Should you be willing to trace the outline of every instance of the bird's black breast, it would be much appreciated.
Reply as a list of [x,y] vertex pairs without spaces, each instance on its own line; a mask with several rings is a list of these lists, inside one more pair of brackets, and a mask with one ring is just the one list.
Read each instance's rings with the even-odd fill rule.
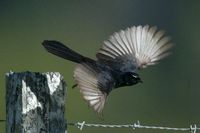
[[100,64],[99,62],[86,62],[87,65],[95,71],[97,80],[98,80],[98,85],[100,90],[105,93],[109,94],[109,93],[115,86],[115,79],[113,77],[112,73],[112,69],[108,66],[104,64]]
[[110,72],[108,71],[101,71],[98,76],[98,78],[99,82],[105,87],[100,87],[102,88],[101,91],[106,92],[108,95],[109,93],[115,86],[115,81]]

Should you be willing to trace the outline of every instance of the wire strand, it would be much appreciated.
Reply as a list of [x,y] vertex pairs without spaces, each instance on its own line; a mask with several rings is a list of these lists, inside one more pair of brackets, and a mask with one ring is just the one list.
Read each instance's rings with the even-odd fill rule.
[[[84,127],[88,127],[103,128],[131,128],[135,130],[136,129],[152,129],[173,131],[187,131],[193,133],[197,133],[197,130],[200,130],[200,128],[199,128],[195,125],[197,124],[191,125],[187,128],[177,128],[173,127],[159,126],[155,126],[143,125],[138,121],[132,124],[95,124],[87,123],[84,121],[82,122],[78,122],[74,123],[72,122],[66,123],[67,127],[68,125],[70,126],[74,126],[80,129],[81,130],[83,130]],[[6,122],[6,120],[0,120],[0,122]]]
[[187,128],[177,128],[173,127],[157,126],[151,126],[139,124],[141,123],[138,120],[136,123],[132,124],[96,124],[86,123],[84,120],[83,122],[69,123],[67,123],[67,125],[74,126],[80,129],[81,130],[83,130],[83,128],[88,127],[105,128],[131,128],[135,130],[136,129],[154,129],[161,130],[182,131],[187,131],[193,133],[197,133],[197,130],[200,130],[200,128],[199,128],[195,125],[197,124],[191,125]]

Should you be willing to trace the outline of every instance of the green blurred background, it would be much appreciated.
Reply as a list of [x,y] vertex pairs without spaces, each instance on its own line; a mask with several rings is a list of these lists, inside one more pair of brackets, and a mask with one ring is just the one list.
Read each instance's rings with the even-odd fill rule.
[[[200,127],[200,107],[199,103],[200,99],[200,25],[200,1],[172,0],[165,1],[157,0],[106,0],[96,1],[92,0],[88,1],[68,0],[59,1],[49,0],[34,0],[30,1],[24,0],[13,1],[7,0],[1,0],[0,3],[0,106],[0,119],[5,119],[5,73],[11,70],[19,72],[28,70],[33,71],[45,72],[50,71],[58,71],[62,73],[68,85],[66,104],[66,117],[68,121],[74,122],[83,120],[89,123],[108,123],[113,124],[128,123],[132,123],[138,120],[143,124],[177,127],[189,127],[189,125],[195,123]],[[134,25],[146,25],[144,24],[155,25],[162,29],[167,31],[167,34],[171,36],[175,45],[172,50],[173,54],[169,57],[162,61],[159,65],[153,66],[139,72],[144,82],[145,83],[130,87],[124,87],[112,92],[105,107],[103,120],[98,117],[87,105],[83,100],[77,89],[72,90],[71,87],[74,83],[73,78],[73,74],[74,64],[47,53],[41,45],[41,42],[46,39],[53,39],[61,41],[73,49],[91,58],[95,58],[95,53],[101,45],[112,33]],[[122,129],[85,128],[81,133],[111,133],[109,132],[122,133],[134,132],[143,133],[158,133],[167,131],[145,130],[139,129],[135,131],[131,129]],[[68,129],[69,133],[80,133],[79,129],[69,126]],[[0,122],[0,132],[5,133],[5,124]]]

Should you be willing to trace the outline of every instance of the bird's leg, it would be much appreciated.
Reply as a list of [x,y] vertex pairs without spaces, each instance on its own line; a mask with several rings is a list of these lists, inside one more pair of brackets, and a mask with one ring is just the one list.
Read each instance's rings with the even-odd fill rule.
[[78,85],[79,84],[74,84],[72,87],[72,89],[76,88]]

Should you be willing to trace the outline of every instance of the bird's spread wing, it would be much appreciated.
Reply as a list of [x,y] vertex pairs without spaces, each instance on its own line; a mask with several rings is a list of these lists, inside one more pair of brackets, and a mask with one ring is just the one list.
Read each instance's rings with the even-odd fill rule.
[[168,51],[171,46],[170,39],[171,38],[164,36],[164,31],[157,31],[157,27],[150,27],[147,25],[143,27],[141,26],[140,26],[128,28],[125,30],[121,30],[121,31],[114,34],[114,35],[110,36],[109,40],[105,41],[101,48],[100,49],[97,54],[98,61],[105,63],[113,67],[118,70],[125,72],[128,71],[133,71],[137,68],[144,68],[149,65],[153,65],[155,64],[161,59],[165,57],[170,53]]
[[103,83],[98,79],[99,75],[98,72],[93,69],[89,66],[85,64],[77,64],[77,65],[74,72],[74,77],[80,89],[80,91],[83,96],[83,97],[88,103],[97,113],[101,114],[105,104],[107,96],[107,93],[106,93],[100,90],[106,89],[102,87],[105,87]]

